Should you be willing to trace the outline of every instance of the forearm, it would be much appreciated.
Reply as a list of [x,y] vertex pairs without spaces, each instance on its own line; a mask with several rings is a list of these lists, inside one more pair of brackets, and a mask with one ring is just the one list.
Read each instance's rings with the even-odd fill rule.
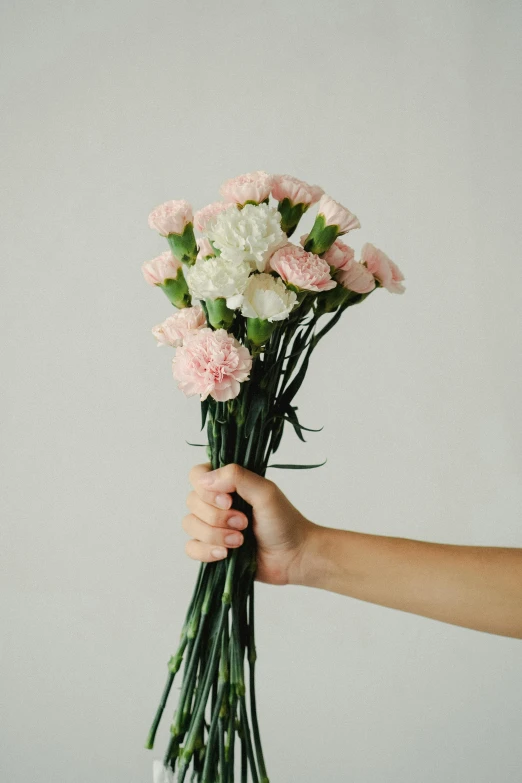
[[481,631],[522,639],[522,549],[450,545],[326,528],[314,525],[303,553],[296,582],[346,595],[365,601]]

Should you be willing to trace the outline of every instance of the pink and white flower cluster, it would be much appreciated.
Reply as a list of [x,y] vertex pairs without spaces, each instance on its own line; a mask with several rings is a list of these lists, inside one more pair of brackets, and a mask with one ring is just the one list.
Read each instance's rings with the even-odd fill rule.
[[[177,348],[172,370],[185,394],[199,394],[202,400],[210,396],[219,401],[232,399],[239,394],[241,383],[248,379],[252,361],[248,345],[262,352],[276,325],[291,317],[298,324],[298,309],[306,302],[304,312],[314,317],[360,301],[360,297],[343,297],[343,288],[365,297],[378,286],[394,293],[404,293],[404,277],[398,267],[385,253],[368,242],[362,247],[360,260],[356,260],[354,250],[339,237],[360,227],[359,219],[348,209],[325,193],[323,189],[287,174],[275,175],[259,170],[227,180],[219,189],[223,200],[210,203],[194,214],[191,205],[184,200],[168,201],[151,212],[148,224],[166,238],[173,249],[142,265],[143,275],[150,285],[162,286],[172,300],[173,279],[188,287],[181,306],[192,299],[192,305],[172,315],[152,330],[159,344]],[[317,216],[310,233],[301,236],[301,247],[288,240],[301,216],[313,205],[317,205]],[[266,325],[242,326],[241,318]],[[196,242],[189,224],[203,234]],[[278,203],[270,205],[270,196]],[[327,294],[338,286],[338,292]]]

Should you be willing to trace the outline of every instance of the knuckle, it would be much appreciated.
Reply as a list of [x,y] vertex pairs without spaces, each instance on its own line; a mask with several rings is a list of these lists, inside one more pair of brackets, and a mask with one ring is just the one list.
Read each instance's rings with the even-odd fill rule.
[[189,531],[192,515],[186,515],[182,520],[182,526],[184,530],[188,533]]
[[214,507],[209,507],[209,516],[208,523],[216,527],[222,527],[226,525],[227,516],[227,512]]
[[211,464],[207,462],[193,466],[189,472],[189,481],[192,486],[196,486],[201,475],[208,472],[211,468]]
[[241,466],[236,463],[232,463],[227,466],[228,476],[235,486],[239,480],[242,469]]
[[196,493],[192,490],[188,495],[186,499],[186,505],[189,509],[193,509],[194,503],[196,499]]
[[276,495],[278,491],[278,487],[273,481],[269,479],[265,479],[264,488],[265,493],[268,498],[272,498]]
[[221,531],[213,529],[209,529],[208,533],[205,538],[205,543],[210,546],[223,545],[223,535]]

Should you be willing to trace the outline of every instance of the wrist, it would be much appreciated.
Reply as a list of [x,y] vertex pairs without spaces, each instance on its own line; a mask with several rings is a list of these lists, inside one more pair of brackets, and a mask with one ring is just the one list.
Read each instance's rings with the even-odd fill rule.
[[289,581],[292,584],[311,587],[323,587],[328,578],[331,567],[329,552],[330,547],[329,540],[330,529],[307,520],[307,525],[298,554],[294,561]]

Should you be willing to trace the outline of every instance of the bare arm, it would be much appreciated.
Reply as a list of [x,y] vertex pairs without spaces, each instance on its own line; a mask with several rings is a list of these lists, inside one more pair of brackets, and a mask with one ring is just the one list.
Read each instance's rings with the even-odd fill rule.
[[450,545],[326,528],[315,526],[303,551],[297,582],[456,625],[500,635],[522,638],[522,549],[494,547]]
[[452,545],[362,533],[320,526],[306,519],[290,502],[275,484],[236,465],[230,465],[212,472],[209,465],[199,465],[190,473],[194,491],[190,493],[187,504],[191,512],[184,520],[184,527],[192,538],[187,544],[187,552],[193,559],[211,561],[226,557],[229,548],[241,546],[243,539],[242,531],[248,524],[245,515],[232,509],[231,493],[236,491],[253,507],[253,527],[258,546],[256,579],[273,584],[298,584],[327,590],[369,602],[484,632],[522,639],[522,548],[514,548]]

